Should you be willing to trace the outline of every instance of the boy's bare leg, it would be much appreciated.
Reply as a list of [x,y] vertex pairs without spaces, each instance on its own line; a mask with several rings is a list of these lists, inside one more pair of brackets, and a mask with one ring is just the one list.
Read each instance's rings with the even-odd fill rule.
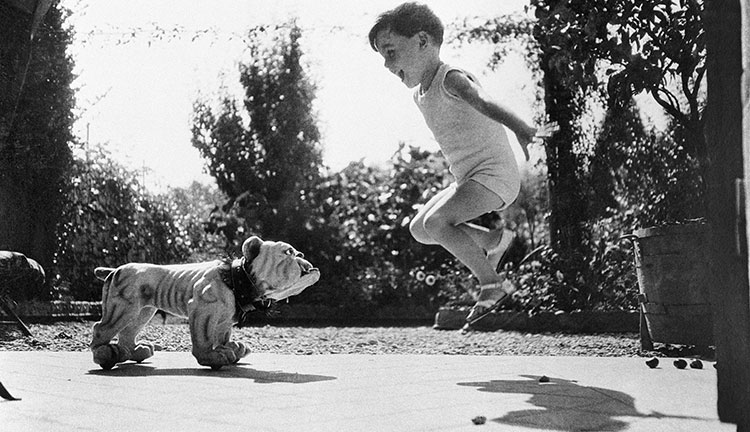
[[[437,194],[421,207],[410,223],[410,230],[414,238],[419,242],[425,244],[440,244],[435,240],[424,230],[424,220],[425,216],[430,210],[436,206],[440,206],[449,198],[455,194],[456,189],[456,185],[454,184]],[[493,229],[477,226],[466,222],[456,225],[461,229],[469,236],[470,236],[477,246],[489,252],[496,248],[507,233],[502,229]],[[495,268],[500,257],[498,257],[494,264]],[[493,257],[488,257],[491,263],[493,262]]]
[[485,250],[487,258],[491,265],[496,268],[513,240],[514,236],[514,232],[503,227],[492,229],[487,229],[468,223],[459,225],[477,244]]
[[431,237],[430,234],[425,231],[424,224],[425,215],[430,212],[434,207],[439,206],[445,201],[455,194],[456,184],[452,184],[448,187],[435,195],[417,211],[417,213],[410,222],[410,231],[414,239],[420,243],[430,245],[437,245],[440,243]]
[[500,231],[501,235],[495,246],[487,250],[487,256],[488,260],[493,267],[497,269],[497,268],[505,253],[510,246],[515,236],[513,231],[503,228],[496,230]]
[[499,244],[503,236],[503,228],[492,229],[481,227],[467,222],[458,225],[466,234],[470,236],[477,245],[486,251],[491,250]]
[[487,212],[502,207],[503,203],[500,197],[475,181],[469,181],[458,186],[454,190],[446,189],[435,202],[413,221],[413,225],[422,223],[423,230],[428,236],[442,246],[457,258],[472,271],[482,285],[500,282],[502,278],[488,260],[484,249],[478,245],[477,241],[481,241],[486,244],[480,237],[466,232],[471,229],[462,224]]

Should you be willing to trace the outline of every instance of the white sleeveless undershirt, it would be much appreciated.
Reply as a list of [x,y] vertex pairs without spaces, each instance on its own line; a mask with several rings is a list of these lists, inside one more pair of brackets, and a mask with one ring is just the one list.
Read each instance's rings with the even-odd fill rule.
[[506,207],[513,203],[519,193],[520,185],[520,176],[515,156],[509,143],[505,127],[481,113],[460,98],[448,92],[445,86],[445,77],[449,71],[457,70],[462,72],[479,85],[477,79],[471,74],[461,69],[441,64],[427,91],[423,93],[420,85],[414,93],[414,99],[433,134],[450,166],[450,170],[459,185],[469,180],[475,180],[501,197]]

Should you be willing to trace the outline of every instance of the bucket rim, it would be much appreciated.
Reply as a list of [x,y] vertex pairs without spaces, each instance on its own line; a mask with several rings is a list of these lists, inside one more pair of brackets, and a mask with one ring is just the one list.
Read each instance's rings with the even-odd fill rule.
[[634,230],[633,235],[638,238],[661,236],[668,235],[695,234],[699,234],[706,233],[709,228],[709,224],[701,222],[695,223],[675,224],[655,226]]

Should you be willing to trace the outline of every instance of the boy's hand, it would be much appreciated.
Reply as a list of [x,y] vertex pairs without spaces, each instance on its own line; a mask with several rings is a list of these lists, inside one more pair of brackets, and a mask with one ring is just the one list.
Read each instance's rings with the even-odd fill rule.
[[516,134],[518,140],[524,154],[525,160],[529,161],[530,157],[528,150],[528,145],[534,141],[551,137],[551,136],[560,129],[556,121],[544,124],[538,128],[530,127]]
[[555,122],[550,122],[544,124],[537,129],[534,137],[543,139],[551,137],[553,134],[559,130],[559,125]]

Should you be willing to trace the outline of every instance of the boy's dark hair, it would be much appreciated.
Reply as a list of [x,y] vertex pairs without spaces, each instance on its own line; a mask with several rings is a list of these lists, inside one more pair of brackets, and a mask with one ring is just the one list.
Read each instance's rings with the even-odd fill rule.
[[380,14],[376,22],[368,34],[370,44],[373,50],[377,51],[377,47],[375,41],[378,33],[383,30],[389,30],[399,35],[410,38],[419,32],[424,31],[431,36],[438,45],[442,44],[443,40],[444,28],[442,23],[429,7],[420,3],[411,2],[404,3],[393,9]]

